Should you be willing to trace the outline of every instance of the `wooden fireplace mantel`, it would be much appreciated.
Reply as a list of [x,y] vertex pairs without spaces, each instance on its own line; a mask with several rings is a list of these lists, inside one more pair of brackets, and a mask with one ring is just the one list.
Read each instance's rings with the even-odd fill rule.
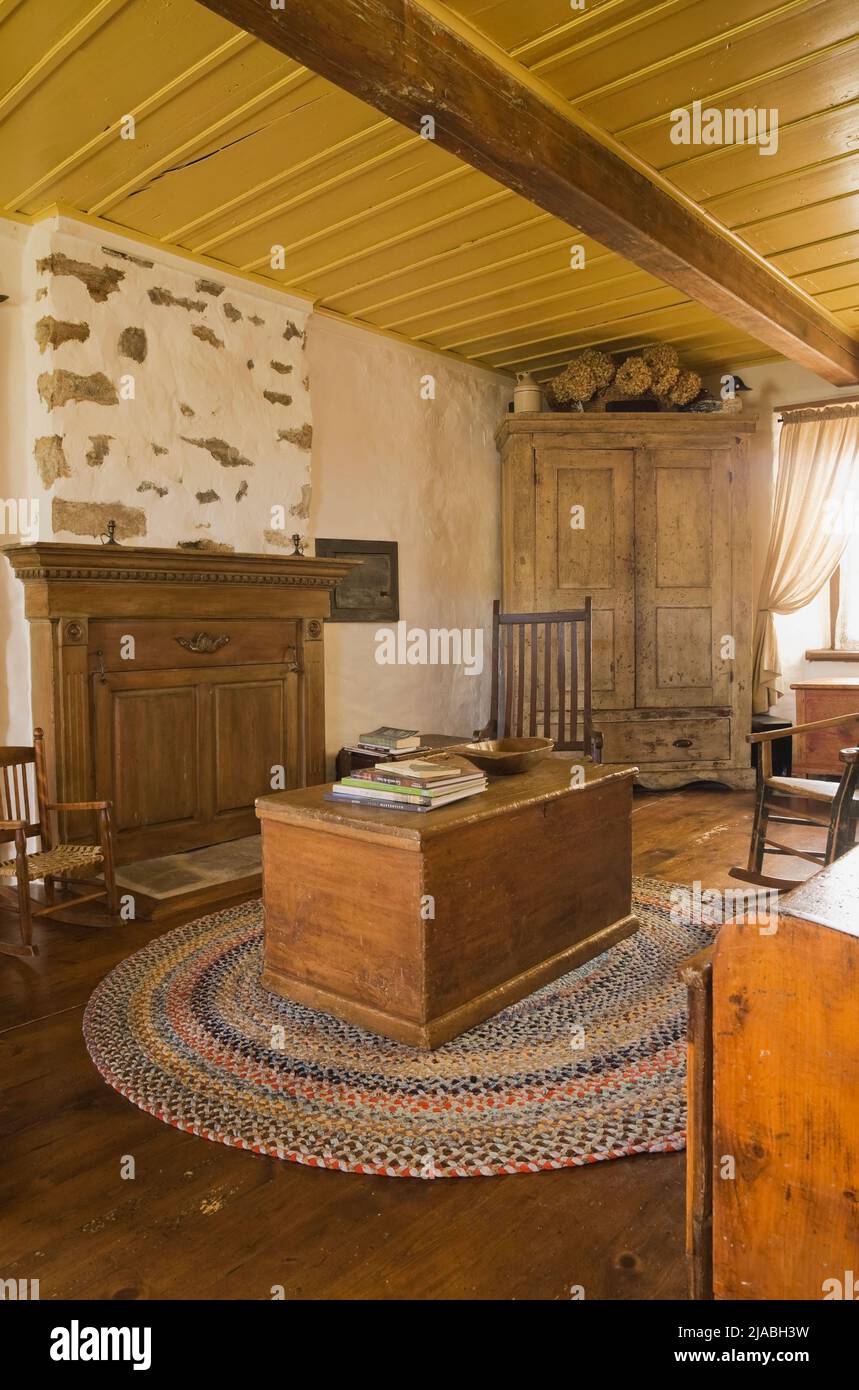
[[[110,797],[114,802],[119,862],[226,840],[255,832],[254,798],[271,791],[272,768],[283,767],[286,787],[310,785],[325,780],[324,620],[330,613],[330,592],[355,562],[289,555],[223,553],[123,546],[41,542],[4,548],[6,557],[25,589],[25,612],[30,624],[33,723],[45,729],[53,797],[65,801]],[[87,813],[67,817],[63,832],[72,839],[89,833]]]

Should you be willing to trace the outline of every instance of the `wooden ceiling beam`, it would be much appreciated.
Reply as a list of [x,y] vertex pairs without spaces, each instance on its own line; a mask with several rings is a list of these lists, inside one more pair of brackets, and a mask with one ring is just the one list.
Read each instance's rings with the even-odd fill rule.
[[859,340],[779,271],[652,169],[595,127],[549,86],[436,0],[289,0],[282,11],[266,0],[198,0],[201,4],[418,133],[424,117],[433,116],[437,145],[676,288],[753,337],[836,385],[859,383]]

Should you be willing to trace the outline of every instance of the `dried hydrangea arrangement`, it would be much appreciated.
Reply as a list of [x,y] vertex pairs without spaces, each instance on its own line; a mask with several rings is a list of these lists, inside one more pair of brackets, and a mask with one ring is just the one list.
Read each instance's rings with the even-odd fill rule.
[[700,393],[702,386],[701,377],[693,371],[687,369],[680,372],[675,383],[669,392],[668,399],[672,405],[679,407],[687,405],[694,401]]
[[652,383],[651,370],[642,356],[630,356],[617,369],[615,376],[615,387],[623,396],[632,397],[643,396],[650,388]]
[[657,344],[645,349],[642,355],[651,372],[651,389],[654,395],[661,399],[666,399],[677,380],[680,373],[679,355],[674,347],[668,344]]
[[591,367],[580,358],[575,358],[560,374],[551,381],[552,394],[562,404],[590,401],[597,389],[597,379]]
[[639,354],[632,354],[617,366],[608,353],[599,349],[589,348],[580,353],[554,378],[546,384],[547,403],[562,410],[572,407],[581,408],[587,402],[599,402],[617,398],[656,397],[665,408],[680,408],[693,402],[701,392],[701,378],[693,371],[681,368],[678,352],[669,344],[659,343],[646,348]]
[[616,365],[608,353],[598,349],[590,349],[583,350],[578,360],[590,368],[595,380],[597,391],[604,391],[614,382],[616,371]]

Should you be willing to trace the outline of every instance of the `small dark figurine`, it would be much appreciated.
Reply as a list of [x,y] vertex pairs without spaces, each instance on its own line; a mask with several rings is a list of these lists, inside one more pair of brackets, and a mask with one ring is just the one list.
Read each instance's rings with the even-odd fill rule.
[[120,543],[115,539],[116,524],[115,520],[111,519],[107,523],[106,534],[103,534],[99,537],[103,544],[112,545],[117,545]]
[[299,533],[294,533],[291,538],[294,548],[292,554],[295,556],[299,556],[303,555],[303,547],[301,544],[301,538]]

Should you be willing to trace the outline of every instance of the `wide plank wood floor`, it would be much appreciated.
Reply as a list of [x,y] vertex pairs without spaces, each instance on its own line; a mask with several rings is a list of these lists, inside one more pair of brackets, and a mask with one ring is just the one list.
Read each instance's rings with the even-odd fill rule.
[[[571,1285],[583,1285],[587,1299],[669,1299],[686,1297],[683,1245],[684,1154],[644,1156],[554,1173],[497,1178],[429,1181],[380,1179],[310,1169],[234,1150],[177,1132],[132,1107],[103,1083],[86,1054],[81,1032],[82,1011],[94,986],[113,965],[165,928],[139,923],[113,929],[46,922],[36,927],[42,954],[33,962],[0,956],[0,1278],[39,1278],[41,1297],[140,1299],[265,1299],[277,1283],[294,1299],[568,1299]],[[636,872],[679,882],[726,888],[730,864],[745,861],[751,820],[752,795],[702,786],[675,792],[637,794],[633,818]],[[136,1179],[121,1179],[124,1155],[135,1157]],[[0,932],[13,931],[13,920],[3,919]]]

